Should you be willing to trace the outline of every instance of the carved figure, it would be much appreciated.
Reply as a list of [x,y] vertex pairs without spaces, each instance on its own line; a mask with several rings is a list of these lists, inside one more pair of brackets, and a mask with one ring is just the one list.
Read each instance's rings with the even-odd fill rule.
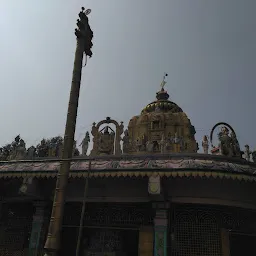
[[240,149],[239,143],[237,139],[236,134],[233,132],[231,132],[230,137],[231,139],[231,143],[233,152],[233,156],[240,157],[242,157],[242,153]]
[[255,164],[256,162],[256,151],[255,149],[252,153],[252,159]]
[[179,143],[179,139],[176,131],[175,133],[175,137],[174,135],[173,142],[174,144],[178,144]]
[[20,135],[18,135],[11,144],[11,146],[9,150],[9,155],[8,160],[20,160],[25,158],[26,154],[26,146],[24,140],[23,141],[20,137]]
[[124,136],[122,140],[123,142],[123,153],[129,153],[130,147],[130,139],[127,128],[124,132]]
[[135,142],[137,152],[146,151],[147,137],[143,134],[142,136],[137,138],[136,143]]
[[161,153],[166,153],[167,145],[167,140],[166,142],[165,137],[163,133],[162,136],[160,143],[160,149]]
[[56,146],[57,142],[56,138],[52,138],[51,140],[47,141],[48,147],[48,156],[51,157],[55,157],[56,155]]
[[206,135],[204,135],[203,138],[202,145],[204,153],[204,154],[208,154],[209,147],[209,143],[208,139]]
[[[97,125],[93,123],[92,131],[91,132],[93,136],[93,147],[91,152],[91,156],[95,155],[106,154],[112,154],[119,155],[122,153],[120,141],[121,143],[121,136],[123,132],[123,127],[124,129],[123,122],[122,122],[118,125],[118,122],[108,117],[104,120],[100,121]],[[115,133],[112,128],[108,126],[110,124],[114,124],[116,129]],[[104,129],[100,130],[100,128],[103,124],[107,124],[107,125]],[[111,130],[111,132],[108,131]]]
[[26,147],[25,143],[23,139],[20,139],[19,143],[16,148],[16,153],[15,160],[21,160],[25,158],[26,154]]
[[1,148],[1,160],[5,161],[9,160],[11,149],[11,144],[9,144],[5,145],[5,146]]
[[36,149],[38,157],[47,157],[48,155],[48,146],[45,139],[42,139],[40,144],[37,145]]
[[32,146],[28,148],[27,153],[27,158],[31,160],[34,159],[35,155],[36,157],[36,148],[33,146]]
[[80,146],[82,145],[82,155],[85,156],[87,155],[88,147],[89,147],[90,137],[89,132],[87,131],[84,138],[81,143]]
[[[103,133],[101,129],[101,132],[99,138],[98,145],[99,149],[99,153],[102,154],[113,154],[114,148],[114,144],[115,134],[113,130],[108,126],[107,126],[103,129]],[[111,132],[108,131],[111,130]]]
[[78,148],[77,150],[76,143],[77,143],[75,139],[73,145],[73,156],[79,156],[79,153],[80,155]]
[[146,144],[146,151],[149,152],[153,152],[154,148],[154,145],[152,141],[147,141]]
[[[235,133],[232,127],[226,123],[220,122],[221,123],[217,123],[212,129],[210,137],[212,144],[212,139],[213,133],[216,127],[223,125],[221,128],[221,130],[218,134],[219,143],[218,145],[219,153],[226,156],[233,157],[242,157],[242,155],[238,141]],[[230,132],[231,130],[231,134]]]
[[233,152],[232,140],[230,136],[229,135],[229,131],[227,127],[223,126],[218,134],[219,144],[219,149],[221,154],[227,156],[232,156]]
[[245,160],[250,161],[250,156],[252,153],[250,150],[249,145],[245,145],[244,155],[245,159]]
[[56,147],[56,157],[61,157],[61,155],[63,147],[63,138],[61,137],[57,137],[60,139],[57,140]]

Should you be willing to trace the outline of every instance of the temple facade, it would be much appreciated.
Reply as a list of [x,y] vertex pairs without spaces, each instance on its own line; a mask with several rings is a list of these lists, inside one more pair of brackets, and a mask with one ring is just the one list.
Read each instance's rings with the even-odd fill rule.
[[[86,133],[81,145],[83,150],[80,154],[75,142],[68,186],[62,230],[61,256],[75,255],[83,201],[86,204],[82,230],[80,255],[139,256],[222,256],[255,255],[256,251],[256,152],[250,150],[248,145],[241,149],[234,130],[230,125],[224,122],[216,124],[209,135],[205,135],[202,139],[203,153],[198,153],[198,144],[195,139],[195,129],[190,120],[180,107],[169,99],[167,91],[162,87],[156,96],[156,100],[149,104],[137,115],[130,119],[127,130],[122,123],[108,117],[101,121],[92,125],[91,131]],[[42,255],[48,228],[57,174],[59,168],[63,139],[59,137],[43,139],[39,145],[27,148],[21,137],[17,136],[12,143],[0,148],[0,255],[14,256],[19,255]],[[88,150],[92,142],[92,150]],[[86,181],[88,186],[85,193]]]

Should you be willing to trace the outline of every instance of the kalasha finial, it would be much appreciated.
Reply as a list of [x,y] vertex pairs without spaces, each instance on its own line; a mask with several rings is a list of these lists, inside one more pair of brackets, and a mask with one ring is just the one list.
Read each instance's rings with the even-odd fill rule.
[[163,89],[164,91],[164,87],[166,83],[166,80],[165,80],[168,75],[166,72],[163,77],[163,79],[160,85],[162,91]]

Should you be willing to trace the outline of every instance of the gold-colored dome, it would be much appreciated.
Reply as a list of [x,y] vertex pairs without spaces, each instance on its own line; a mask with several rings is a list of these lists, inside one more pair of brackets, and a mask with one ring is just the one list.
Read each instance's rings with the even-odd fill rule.
[[134,154],[157,153],[161,153],[196,152],[198,148],[194,135],[195,135],[195,129],[187,116],[178,105],[173,102],[168,100],[170,95],[162,88],[156,95],[156,101],[150,103],[141,111],[141,115],[133,117],[130,121],[128,127],[128,131],[126,135],[126,141],[130,141],[124,145],[125,151],[124,153]]

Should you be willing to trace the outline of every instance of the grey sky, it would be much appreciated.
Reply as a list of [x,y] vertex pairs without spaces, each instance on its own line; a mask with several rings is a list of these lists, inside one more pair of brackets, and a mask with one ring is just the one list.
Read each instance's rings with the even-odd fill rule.
[[50,137],[63,134],[66,117],[75,48],[75,37],[74,32],[77,16],[81,6],[92,9],[90,16],[90,23],[95,35],[93,51],[94,55],[83,72],[76,137],[80,143],[86,130],[90,130],[91,124],[109,116],[126,124],[133,115],[137,115],[145,105],[154,99],[164,72],[169,74],[167,88],[171,99],[179,105],[188,115],[197,131],[197,139],[200,144],[202,136],[209,133],[213,125],[220,121],[226,121],[234,127],[242,146],[247,143],[256,148],[255,130],[256,126],[255,114],[256,108],[256,37],[255,33],[256,21],[256,0],[140,0],[136,1],[118,0],[97,1],[93,0],[46,0],[42,1],[26,0],[0,0],[0,26],[1,30],[0,50],[1,80],[0,109],[0,145],[10,142],[19,132],[29,145],[38,143],[43,137]]

